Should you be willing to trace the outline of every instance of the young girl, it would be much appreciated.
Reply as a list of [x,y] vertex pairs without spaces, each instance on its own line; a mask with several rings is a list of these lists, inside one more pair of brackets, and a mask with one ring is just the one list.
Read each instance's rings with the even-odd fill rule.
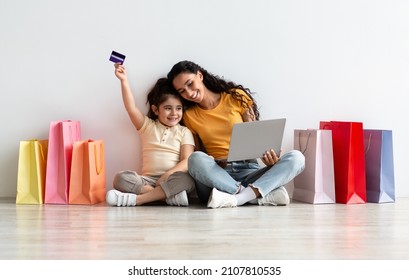
[[130,170],[120,172],[115,176],[113,185],[114,189],[107,192],[106,201],[111,206],[137,206],[151,202],[165,200],[169,205],[188,206],[187,193],[193,191],[195,186],[194,181],[187,172],[187,160],[194,150],[194,141],[193,136],[189,129],[179,124],[183,115],[183,103],[180,96],[168,83],[166,78],[159,79],[148,95],[149,112],[146,117],[136,106],[133,95],[128,82],[125,67],[119,64],[115,64],[115,74],[121,83],[122,96],[125,107],[134,126],[140,134],[142,145],[142,176]]

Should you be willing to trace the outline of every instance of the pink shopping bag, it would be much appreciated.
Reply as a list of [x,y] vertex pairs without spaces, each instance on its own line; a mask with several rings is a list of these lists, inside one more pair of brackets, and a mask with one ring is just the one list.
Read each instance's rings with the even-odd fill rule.
[[305,157],[305,168],[303,172],[294,178],[294,186],[293,199],[296,200],[313,204],[318,204],[335,203],[335,190],[334,167],[333,156],[332,137],[332,133],[330,130],[309,129],[305,130],[294,130],[294,149],[301,151]]
[[75,141],[81,140],[81,130],[79,121],[68,121],[59,121],[51,122],[49,132],[46,180],[45,191],[45,203],[52,204],[68,204],[69,186],[73,145]]

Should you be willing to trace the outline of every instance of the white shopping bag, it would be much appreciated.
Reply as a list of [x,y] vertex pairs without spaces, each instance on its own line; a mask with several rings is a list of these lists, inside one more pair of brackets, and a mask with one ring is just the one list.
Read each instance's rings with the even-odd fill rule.
[[335,203],[335,189],[334,168],[332,138],[332,130],[308,129],[306,130],[294,130],[294,149],[301,151],[305,157],[305,168],[303,172],[294,178],[294,186],[293,199],[304,202],[315,204],[320,204]]

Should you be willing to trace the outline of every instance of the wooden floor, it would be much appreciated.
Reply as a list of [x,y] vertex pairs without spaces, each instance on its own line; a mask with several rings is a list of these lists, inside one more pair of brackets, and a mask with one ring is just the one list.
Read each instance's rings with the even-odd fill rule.
[[396,203],[380,204],[348,205],[339,204],[315,205],[293,202],[288,207],[248,206],[226,209],[209,209],[197,204],[187,207],[174,207],[161,205],[138,207],[110,207],[103,204],[91,206],[69,205],[15,205],[14,200],[2,198],[0,202],[0,259],[5,260],[152,260],[199,260],[203,259],[210,260],[224,259],[229,260],[261,259],[292,260],[317,260],[321,259],[334,260],[389,260],[409,259],[409,198],[399,198]]

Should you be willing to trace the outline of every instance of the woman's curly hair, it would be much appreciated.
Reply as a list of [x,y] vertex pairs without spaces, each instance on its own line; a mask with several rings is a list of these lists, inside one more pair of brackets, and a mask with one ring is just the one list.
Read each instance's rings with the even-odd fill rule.
[[[206,70],[195,63],[190,61],[184,60],[186,61],[181,61],[174,65],[168,74],[167,77],[170,83],[172,83],[175,77],[181,73],[190,73],[197,74],[199,70],[203,75],[203,82],[206,88],[213,92],[220,94],[224,92],[231,94],[233,98],[241,102],[244,108],[248,108],[248,104],[243,96],[236,91],[239,89],[246,93],[247,96],[251,99],[253,104],[252,107],[256,120],[259,120],[260,114],[255,100],[252,95],[253,94],[249,89],[242,86],[231,81],[228,81],[216,75],[211,74]],[[197,104],[191,101],[186,101],[185,103],[188,108]]]

